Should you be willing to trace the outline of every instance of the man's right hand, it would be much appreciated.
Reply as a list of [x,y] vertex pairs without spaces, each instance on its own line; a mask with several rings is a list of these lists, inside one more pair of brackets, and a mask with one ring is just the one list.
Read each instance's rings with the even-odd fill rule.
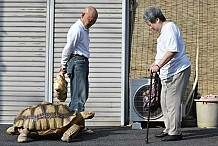
[[62,67],[62,65],[59,70],[59,72],[63,72],[61,73],[66,74],[67,73],[67,69]]

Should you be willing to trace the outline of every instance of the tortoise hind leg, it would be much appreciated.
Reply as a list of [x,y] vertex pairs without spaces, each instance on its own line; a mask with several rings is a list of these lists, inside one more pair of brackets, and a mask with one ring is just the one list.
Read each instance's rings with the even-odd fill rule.
[[26,142],[27,142],[27,137],[30,133],[31,132],[26,129],[19,129],[19,131],[20,135],[19,135],[17,140],[19,143]]
[[74,124],[68,129],[66,130],[68,131],[65,131],[61,139],[62,141],[69,142],[70,140],[71,139],[72,139],[77,136],[80,130],[80,126],[75,124]]
[[16,127],[11,126],[13,127],[10,127],[6,130],[7,134],[12,135],[14,135],[16,133],[15,128]]

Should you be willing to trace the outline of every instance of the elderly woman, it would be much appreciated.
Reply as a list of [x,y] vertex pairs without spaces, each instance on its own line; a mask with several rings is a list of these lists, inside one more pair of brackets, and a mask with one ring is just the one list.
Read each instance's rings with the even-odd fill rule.
[[159,78],[160,76],[162,86],[161,93],[161,106],[163,114],[165,129],[160,134],[154,135],[157,137],[161,137],[163,141],[174,141],[182,139],[181,126],[181,106],[182,98],[184,95],[187,85],[190,76],[191,70],[190,68],[191,64],[185,52],[185,45],[183,40],[182,35],[178,27],[175,23],[166,21],[165,17],[160,9],[156,7],[150,7],[144,11],[143,18],[145,22],[149,27],[151,29],[160,33],[160,34],[157,40],[157,50],[154,63],[150,64],[150,70],[155,73],[160,71]]

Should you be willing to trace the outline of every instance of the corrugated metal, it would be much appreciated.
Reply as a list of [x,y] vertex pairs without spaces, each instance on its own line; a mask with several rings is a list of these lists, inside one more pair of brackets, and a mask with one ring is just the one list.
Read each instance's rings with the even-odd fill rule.
[[[90,64],[90,74],[89,78],[90,84],[90,91],[89,98],[86,105],[86,110],[96,111],[96,116],[91,120],[87,120],[87,125],[100,126],[117,126],[121,124],[121,83],[122,41],[122,0],[59,0],[55,0],[54,37],[54,77],[57,73],[60,65],[61,53],[66,43],[66,37],[68,30],[72,24],[80,18],[82,10],[86,7],[90,5],[96,7],[99,13],[99,17],[96,23],[90,30],[90,49],[91,53]],[[71,98],[67,98],[67,102],[69,102]],[[70,93],[67,94],[70,96]]]
[[11,123],[18,112],[21,109],[28,106],[34,105],[44,100],[45,90],[45,58],[46,24],[46,0],[6,0],[4,1],[0,1],[0,123]]

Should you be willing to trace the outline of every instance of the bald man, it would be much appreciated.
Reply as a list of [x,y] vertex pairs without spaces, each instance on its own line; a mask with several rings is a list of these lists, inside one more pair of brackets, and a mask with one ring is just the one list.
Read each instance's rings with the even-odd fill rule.
[[90,55],[89,46],[89,29],[96,21],[98,17],[98,13],[95,7],[89,6],[83,10],[82,15],[81,13],[81,18],[76,21],[70,28],[67,35],[67,42],[62,52],[62,57],[60,70],[64,75],[66,72],[70,80],[71,101],[69,105],[70,109],[75,112],[79,112],[84,111],[84,107],[85,103],[88,98],[89,88],[89,83],[88,79],[89,71],[89,59]]

